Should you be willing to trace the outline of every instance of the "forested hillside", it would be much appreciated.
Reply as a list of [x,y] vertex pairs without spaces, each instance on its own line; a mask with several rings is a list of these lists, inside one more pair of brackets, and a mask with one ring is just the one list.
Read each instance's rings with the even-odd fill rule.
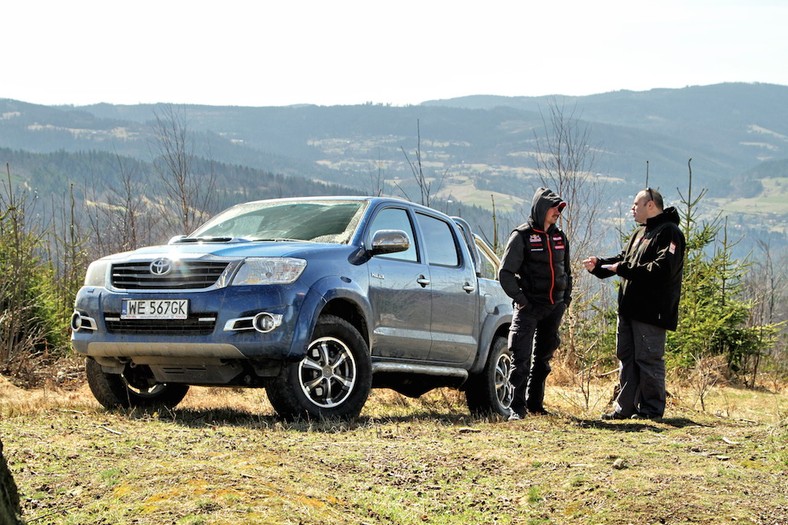
[[[118,173],[132,171],[147,181],[140,187],[154,202],[162,190],[155,180],[162,178],[154,166],[161,144],[156,128],[170,116],[176,116],[186,135],[188,150],[217,181],[211,212],[238,199],[323,192],[387,193],[418,201],[420,192],[414,176],[421,175],[429,185],[431,203],[452,213],[474,214],[486,210],[478,220],[488,222],[494,205],[503,230],[526,219],[533,189],[539,184],[538,163],[555,134],[551,120],[557,113],[566,132],[584,140],[572,145],[590,156],[584,168],[599,181],[605,196],[603,216],[620,217],[636,189],[647,184],[662,190],[670,202],[676,202],[687,188],[690,158],[695,190],[706,189],[709,212],[723,211],[742,232],[753,230],[779,244],[784,243],[788,196],[785,165],[788,160],[788,87],[763,84],[725,84],[672,90],[622,91],[583,97],[508,97],[474,96],[401,107],[368,104],[355,106],[223,107],[168,104],[124,106],[104,104],[81,107],[36,105],[14,100],[0,100],[0,160],[9,165],[12,178],[46,198],[50,193],[60,197],[71,184],[81,202],[85,186],[97,197],[117,186]],[[321,181],[345,188],[327,189],[313,181]]]
[[[12,181],[35,192],[39,198],[52,195],[62,197],[68,187],[72,186],[74,196],[79,202],[103,200],[120,191],[120,180],[125,176],[132,178],[141,191],[152,200],[166,191],[162,180],[163,176],[153,162],[101,151],[67,152],[62,150],[51,153],[33,153],[0,147],[0,154],[10,174]],[[197,184],[203,184],[211,175],[219,181],[211,195],[211,211],[218,211],[241,201],[297,195],[358,194],[359,190],[302,177],[289,176],[236,164],[229,164],[196,157],[191,164]]]
[[[512,179],[527,177],[533,170],[534,143],[546,135],[545,122],[551,105],[559,105],[575,125],[590,129],[588,146],[595,151],[594,170],[600,175],[620,181],[623,193],[645,181],[647,161],[654,186],[671,187],[685,173],[686,159],[693,158],[698,182],[709,187],[715,196],[735,195],[741,188],[730,183],[764,161],[788,158],[788,87],[759,84],[726,84],[711,86],[641,92],[618,92],[582,97],[471,97],[404,107],[373,105],[346,106],[238,107],[178,106],[200,154],[224,163],[244,165],[272,172],[344,182],[362,179],[379,169],[386,180],[406,179],[411,172],[402,150],[413,153],[420,141],[422,157],[432,173],[468,179],[477,186],[521,197],[521,193],[512,188]],[[163,112],[163,105],[59,107],[38,106],[4,99],[0,103],[0,147],[37,152],[103,150],[149,160],[152,122]]]

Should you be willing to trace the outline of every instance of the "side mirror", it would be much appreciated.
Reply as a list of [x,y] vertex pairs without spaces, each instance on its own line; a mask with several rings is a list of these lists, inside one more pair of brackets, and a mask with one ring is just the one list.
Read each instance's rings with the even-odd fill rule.
[[410,242],[408,236],[404,231],[398,230],[380,230],[375,232],[372,238],[370,251],[372,256],[377,255],[401,252],[409,250]]

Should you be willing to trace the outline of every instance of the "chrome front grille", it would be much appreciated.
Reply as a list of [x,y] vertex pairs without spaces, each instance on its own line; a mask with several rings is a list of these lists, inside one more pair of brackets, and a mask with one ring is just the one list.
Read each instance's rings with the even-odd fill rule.
[[215,284],[229,263],[222,261],[196,261],[172,261],[172,269],[165,275],[157,275],[151,271],[152,261],[121,263],[112,265],[111,278],[111,285],[117,289],[138,290],[179,289],[198,289],[207,288]]

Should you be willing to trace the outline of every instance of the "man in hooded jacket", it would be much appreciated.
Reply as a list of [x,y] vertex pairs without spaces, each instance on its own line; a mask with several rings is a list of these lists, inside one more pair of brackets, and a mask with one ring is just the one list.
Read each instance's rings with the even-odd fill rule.
[[619,394],[616,399],[614,411],[602,415],[602,419],[610,420],[634,418],[655,419],[663,417],[666,400],[664,355],[667,330],[675,330],[678,322],[678,309],[681,292],[685,239],[679,227],[679,214],[674,207],[664,209],[663,197],[658,191],[648,188],[636,194],[631,210],[634,220],[639,225],[622,253],[610,258],[589,257],[583,261],[585,268],[600,279],[616,275],[621,277],[618,299],[619,304],[616,351],[620,363],[619,374]]
[[545,381],[552,368],[549,363],[560,343],[559,328],[564,312],[571,302],[572,282],[569,247],[566,235],[555,225],[566,204],[560,197],[548,188],[541,187],[536,190],[532,202],[531,213],[526,223],[515,229],[510,235],[503,255],[499,272],[499,280],[503,289],[513,300],[514,312],[509,334],[508,344],[513,356],[514,369],[510,379],[514,388],[510,419],[519,419],[528,414],[547,414],[544,407]]

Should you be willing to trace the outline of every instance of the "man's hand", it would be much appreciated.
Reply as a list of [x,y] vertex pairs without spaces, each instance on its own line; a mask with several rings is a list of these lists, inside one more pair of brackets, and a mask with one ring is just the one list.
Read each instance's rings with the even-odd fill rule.
[[594,270],[599,259],[595,256],[591,256],[582,261],[582,263],[584,266],[586,270],[590,272]]
[[[595,256],[591,256],[582,261],[582,263],[587,271],[592,272],[596,267],[598,263],[598,258]],[[602,265],[602,268],[616,273],[619,263],[607,265]]]

